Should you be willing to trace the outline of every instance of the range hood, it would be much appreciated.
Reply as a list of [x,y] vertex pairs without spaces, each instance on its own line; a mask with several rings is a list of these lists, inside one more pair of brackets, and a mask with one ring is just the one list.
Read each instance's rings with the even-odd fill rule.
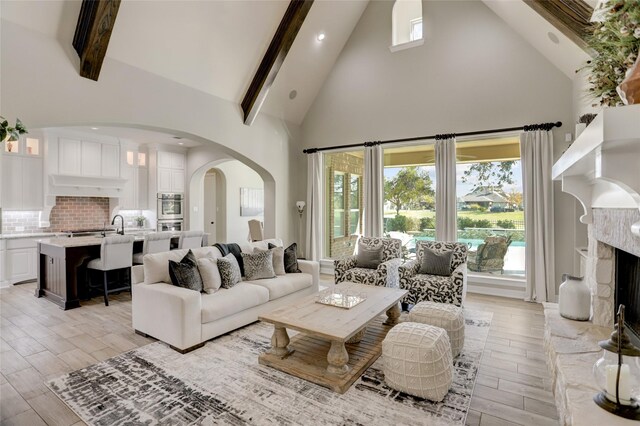
[[[592,208],[631,208],[640,209],[640,104],[603,109],[553,166],[552,173],[553,179],[562,181],[562,190],[578,199],[584,209],[584,214],[579,220],[587,225],[593,221]],[[631,232],[640,237],[640,222],[631,225]]]
[[111,177],[102,177],[74,176],[64,175],[49,175],[49,190],[48,194],[54,196],[75,196],[98,197],[121,197],[125,188],[126,179]]

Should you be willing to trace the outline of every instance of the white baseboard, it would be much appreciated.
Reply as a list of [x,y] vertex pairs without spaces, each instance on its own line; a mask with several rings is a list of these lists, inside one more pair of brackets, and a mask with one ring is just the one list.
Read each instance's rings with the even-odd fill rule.
[[492,287],[487,286],[482,284],[468,284],[467,293],[471,293],[503,297],[524,300],[525,294],[524,290],[516,288]]

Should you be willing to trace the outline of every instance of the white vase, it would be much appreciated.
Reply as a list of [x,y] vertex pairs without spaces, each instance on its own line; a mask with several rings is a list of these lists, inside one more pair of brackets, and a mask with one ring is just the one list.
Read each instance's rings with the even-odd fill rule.
[[560,286],[559,291],[559,312],[562,317],[573,320],[584,321],[589,320],[591,312],[591,294],[590,290],[584,282],[582,278],[572,276],[568,274],[563,274],[563,282]]

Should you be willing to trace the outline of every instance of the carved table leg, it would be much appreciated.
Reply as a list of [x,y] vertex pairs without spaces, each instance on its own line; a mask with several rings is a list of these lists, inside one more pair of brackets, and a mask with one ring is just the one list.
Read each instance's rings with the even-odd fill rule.
[[364,328],[359,331],[353,336],[346,341],[345,343],[350,344],[359,343],[363,338],[367,330],[367,329],[366,325]]
[[285,327],[278,326],[274,326],[274,332],[272,336],[271,343],[272,346],[270,352],[275,355],[283,357],[293,352],[288,347],[290,340]]
[[330,373],[338,375],[343,375],[349,371],[349,367],[347,364],[349,357],[345,347],[344,342],[335,341],[331,341],[331,347],[328,353],[327,358],[328,362],[327,371]]
[[387,319],[383,324],[392,326],[398,324],[398,319],[400,318],[401,312],[400,307],[398,303],[395,303],[393,306],[386,311]]

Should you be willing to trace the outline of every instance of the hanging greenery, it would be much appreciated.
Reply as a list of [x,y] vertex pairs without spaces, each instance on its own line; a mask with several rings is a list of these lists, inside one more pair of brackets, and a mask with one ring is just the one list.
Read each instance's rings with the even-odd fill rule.
[[617,87],[625,77],[626,71],[632,67],[638,55],[640,48],[640,0],[611,0],[599,6],[607,10],[602,13],[603,22],[595,22],[593,28],[593,33],[587,41],[589,46],[596,52],[596,56],[588,62],[585,68],[589,70],[590,95],[603,106],[618,106],[624,104],[616,91]]

